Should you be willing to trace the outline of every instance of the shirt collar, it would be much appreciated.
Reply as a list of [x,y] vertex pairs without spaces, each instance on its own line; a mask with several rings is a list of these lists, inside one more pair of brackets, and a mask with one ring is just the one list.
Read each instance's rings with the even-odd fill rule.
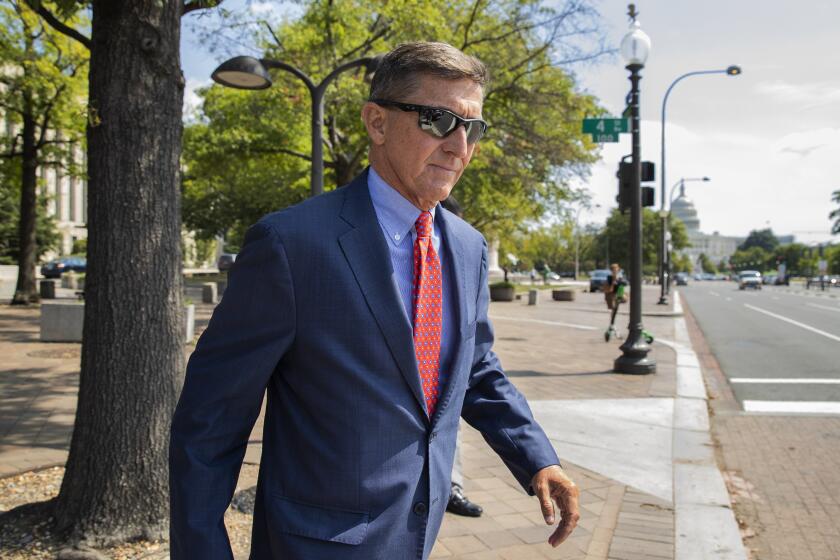
[[[388,238],[395,246],[399,246],[409,235],[412,230],[419,215],[422,211],[404,197],[380,177],[371,166],[368,175],[368,186],[372,202],[378,219]],[[430,210],[434,221],[436,206]]]

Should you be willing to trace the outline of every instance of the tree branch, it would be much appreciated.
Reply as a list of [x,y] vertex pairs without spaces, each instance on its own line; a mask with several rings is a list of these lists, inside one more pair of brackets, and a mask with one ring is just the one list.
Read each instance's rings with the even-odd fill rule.
[[75,29],[58,20],[50,11],[45,8],[41,2],[37,2],[37,8],[34,4],[33,0],[26,0],[27,5],[42,17],[44,21],[57,31],[77,41],[90,51],[91,43],[90,39]]
[[478,10],[481,4],[481,0],[476,0],[471,11],[469,20],[465,24],[464,28],[463,41],[462,45],[460,49],[463,51],[469,43],[469,33],[476,19]]
[[36,145],[36,149],[40,149],[44,146],[46,139],[46,133],[49,127],[49,123],[51,116],[51,112],[57,100],[66,88],[66,84],[63,84],[57,88],[55,93],[49,101],[43,110],[44,117],[40,128],[41,128],[39,139]]
[[193,0],[187,2],[183,5],[182,16],[193,11],[210,8],[216,7],[220,5],[224,0]]
[[283,46],[281,41],[277,35],[276,35],[268,21],[262,20],[261,22],[266,28],[276,44],[279,49],[283,50]]
[[[382,16],[378,15],[376,20],[371,27],[372,34],[367,37],[361,44],[344,54],[339,60],[346,60],[353,56],[360,51],[364,53],[372,46],[374,42],[387,36],[391,31],[390,27],[387,23],[382,27],[379,26]],[[378,28],[380,30],[372,32]]]
[[281,148],[248,148],[244,150],[246,153],[265,154],[285,154],[301,158],[307,161],[311,161],[311,156],[306,154],[287,149]]

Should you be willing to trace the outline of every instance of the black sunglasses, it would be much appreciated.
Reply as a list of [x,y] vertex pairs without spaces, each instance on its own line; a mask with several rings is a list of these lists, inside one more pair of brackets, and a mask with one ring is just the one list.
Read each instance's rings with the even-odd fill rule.
[[406,112],[418,112],[419,116],[418,124],[421,129],[438,138],[443,138],[454,132],[461,124],[465,127],[468,145],[478,142],[485,133],[488,127],[487,123],[480,119],[465,119],[450,111],[442,108],[414,104],[410,104],[380,99],[368,100],[381,106],[394,107]]

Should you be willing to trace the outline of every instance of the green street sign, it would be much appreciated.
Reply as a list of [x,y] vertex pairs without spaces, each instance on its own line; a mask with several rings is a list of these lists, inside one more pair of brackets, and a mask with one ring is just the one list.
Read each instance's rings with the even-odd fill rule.
[[[622,118],[585,118],[583,121],[582,132],[597,135],[610,135],[629,132],[629,123],[628,119]],[[615,141],[613,140],[603,140],[606,141]]]
[[606,134],[599,133],[595,134],[592,134],[593,142],[598,143],[615,143],[619,142],[619,133]]

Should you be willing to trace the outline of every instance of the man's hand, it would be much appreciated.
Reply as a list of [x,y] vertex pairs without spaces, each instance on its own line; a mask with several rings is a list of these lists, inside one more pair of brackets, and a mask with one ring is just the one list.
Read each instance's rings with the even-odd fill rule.
[[555,514],[554,501],[559,508],[560,522],[557,528],[547,541],[554,547],[559,546],[572,532],[576,526],[580,516],[578,505],[579,489],[558,465],[552,465],[537,472],[532,479],[531,485],[540,502],[540,505],[546,524],[551,525],[555,524]]

